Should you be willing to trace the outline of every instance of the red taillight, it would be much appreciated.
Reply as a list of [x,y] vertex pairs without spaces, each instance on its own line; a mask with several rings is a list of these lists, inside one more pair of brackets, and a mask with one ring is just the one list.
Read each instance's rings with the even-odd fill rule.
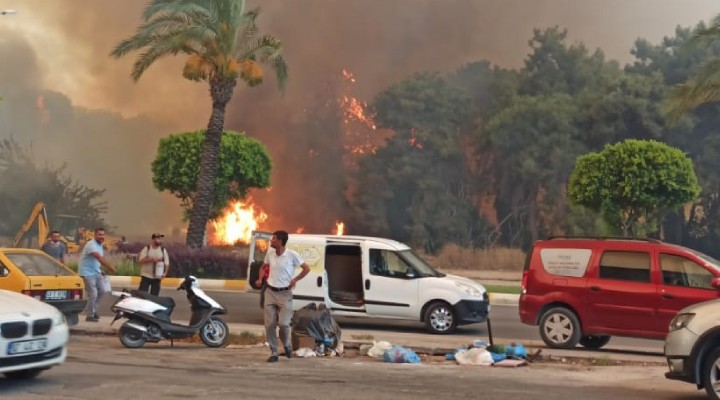
[[525,270],[523,271],[521,287],[523,295],[525,292],[526,294],[527,288],[528,274],[529,270]]
[[71,298],[74,300],[80,300],[82,299],[83,291],[79,289],[75,289],[77,290],[71,290],[70,297]]
[[29,296],[34,298],[38,300],[42,300],[44,295],[44,291],[40,290],[23,290],[22,293]]

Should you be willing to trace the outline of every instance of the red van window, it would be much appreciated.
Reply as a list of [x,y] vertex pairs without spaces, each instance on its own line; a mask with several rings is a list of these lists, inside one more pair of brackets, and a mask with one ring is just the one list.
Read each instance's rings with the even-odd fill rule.
[[612,251],[605,251],[602,256],[599,269],[599,277],[603,279],[607,279],[639,282],[650,282],[650,254],[646,252]]
[[703,267],[692,260],[682,256],[666,254],[660,254],[660,260],[664,284],[668,285],[715,290],[710,283],[715,276]]

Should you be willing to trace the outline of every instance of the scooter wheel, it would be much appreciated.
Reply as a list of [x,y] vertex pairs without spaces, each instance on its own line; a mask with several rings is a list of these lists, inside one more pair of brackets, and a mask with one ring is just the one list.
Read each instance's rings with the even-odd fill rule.
[[119,333],[119,337],[120,341],[125,347],[130,348],[138,348],[142,347],[146,343],[146,339],[142,332],[141,332],[131,327],[127,327],[127,323],[120,327]]
[[210,317],[206,323],[201,328],[199,334],[202,341],[206,346],[214,348],[225,347],[229,340],[229,329],[226,323],[221,319],[217,317]]

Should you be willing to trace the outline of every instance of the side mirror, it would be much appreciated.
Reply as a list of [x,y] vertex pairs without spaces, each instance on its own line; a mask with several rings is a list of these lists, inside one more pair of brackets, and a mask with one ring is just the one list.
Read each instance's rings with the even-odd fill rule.
[[716,277],[711,280],[711,286],[716,289],[720,289],[720,278]]
[[8,269],[4,267],[0,267],[0,276],[4,277],[9,275],[9,271]]
[[408,269],[405,276],[406,276],[407,279],[413,279],[417,276],[415,270],[411,268],[408,268]]

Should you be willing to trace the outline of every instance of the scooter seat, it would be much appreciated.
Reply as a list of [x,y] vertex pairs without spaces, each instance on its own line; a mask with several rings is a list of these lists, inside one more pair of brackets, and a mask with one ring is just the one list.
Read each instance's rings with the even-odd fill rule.
[[133,295],[133,296],[151,301],[160,305],[167,308],[171,313],[175,306],[175,302],[173,298],[169,297],[165,297],[155,296],[143,291],[133,290],[129,292]]

